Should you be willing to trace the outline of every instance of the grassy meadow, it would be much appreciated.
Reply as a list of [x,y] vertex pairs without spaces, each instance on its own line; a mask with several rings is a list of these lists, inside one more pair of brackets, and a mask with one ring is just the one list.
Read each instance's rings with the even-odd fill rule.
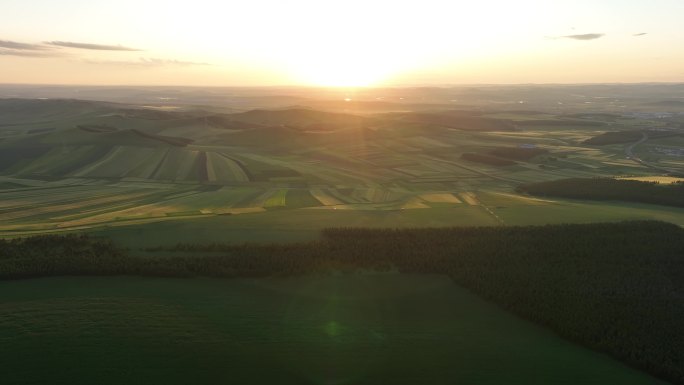
[[658,380],[627,367],[603,355],[565,341],[546,330],[514,316],[454,285],[448,278],[442,276],[382,274],[247,280],[120,278],[51,278],[0,283],[0,334],[3,383],[14,384],[81,384],[162,383],[166,384],[211,383],[291,384],[464,383],[491,384],[660,384]]
[[[0,130],[0,237],[54,232],[85,231],[114,235],[129,244],[141,244],[133,238],[141,231],[155,242],[193,237],[213,241],[295,241],[315,238],[320,229],[333,226],[414,227],[469,225],[516,225],[540,223],[587,222],[633,219],[658,219],[684,225],[681,211],[610,201],[598,206],[590,202],[534,199],[514,192],[520,184],[571,178],[611,177],[663,178],[657,171],[625,157],[625,147],[631,143],[592,145],[586,141],[609,132],[635,132],[635,127],[664,126],[663,122],[603,115],[566,115],[525,111],[489,112],[450,111],[351,114],[298,108],[225,113],[185,106],[166,111],[119,104],[75,101],[8,100],[0,101],[0,112],[4,111],[7,122]],[[633,149],[638,155],[645,151],[653,156],[664,141],[659,135]],[[657,160],[670,168],[679,160],[660,154]]]

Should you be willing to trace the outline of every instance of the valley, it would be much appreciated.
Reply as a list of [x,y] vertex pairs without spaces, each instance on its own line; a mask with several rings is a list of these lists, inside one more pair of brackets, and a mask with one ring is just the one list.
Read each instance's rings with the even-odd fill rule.
[[[383,112],[354,111],[312,99],[312,106],[328,105],[327,109],[269,104],[270,108],[235,112],[234,107],[183,105],[167,107],[65,99],[30,100],[0,99],[3,120],[0,129],[0,234],[7,236],[80,230],[125,233],[124,226],[153,232],[155,227],[167,229],[201,222],[229,232],[254,227],[253,234],[227,237],[232,240],[279,240],[296,229],[306,239],[314,238],[320,229],[362,222],[369,226],[516,225],[535,223],[587,222],[626,219],[661,219],[684,225],[683,213],[667,208],[610,201],[602,205],[563,199],[533,199],[515,192],[519,184],[571,178],[653,177],[664,174],[654,164],[676,173],[684,171],[684,158],[660,151],[665,140],[672,148],[684,135],[676,117],[662,119],[611,113],[563,113],[520,110],[497,110],[492,105],[475,109],[447,109],[426,105],[411,112],[401,111],[415,104],[385,103]],[[606,133],[640,132],[624,143],[603,144]],[[280,236],[268,229],[273,219],[282,224]],[[532,209],[535,216],[517,214]]]

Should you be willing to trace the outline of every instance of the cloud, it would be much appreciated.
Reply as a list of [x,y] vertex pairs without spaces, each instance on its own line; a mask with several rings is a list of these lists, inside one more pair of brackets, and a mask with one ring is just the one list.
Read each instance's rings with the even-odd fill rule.
[[44,45],[23,43],[5,40],[0,40],[0,56],[12,56],[38,58],[48,58],[65,56],[64,53],[58,51]]
[[588,34],[581,34],[569,35],[561,36],[560,38],[570,39],[577,40],[584,40],[582,41],[593,40],[598,39],[606,35],[602,33],[590,33]]
[[117,46],[59,41],[51,41],[40,44],[32,44],[6,40],[0,40],[0,56],[15,56],[41,58],[60,57],[71,56],[59,48],[72,48],[107,51],[141,51],[138,49],[118,45]]
[[184,67],[193,66],[205,66],[210,65],[209,63],[174,60],[155,58],[140,58],[136,61],[126,61],[104,60],[85,60],[85,62],[89,64],[100,65],[121,66],[143,68],[178,66]]
[[23,43],[12,41],[0,40],[0,48],[15,50],[21,50],[34,51],[47,50],[51,48],[40,45]]
[[62,52],[56,51],[43,50],[45,51],[37,50],[30,50],[12,49],[8,49],[0,47],[0,56],[16,56],[20,57],[41,58],[48,58],[63,57],[70,56]]
[[47,46],[40,44],[32,44],[6,40],[0,40],[0,56],[12,56],[32,58],[45,58],[68,57],[70,55],[54,47]]
[[44,43],[52,46],[92,50],[111,51],[142,51],[142,50],[134,48],[127,47],[119,45],[107,45],[84,43],[61,41],[50,41]]
[[638,37],[643,36],[649,34],[647,33],[643,32],[645,33],[640,33],[634,34],[631,36]]

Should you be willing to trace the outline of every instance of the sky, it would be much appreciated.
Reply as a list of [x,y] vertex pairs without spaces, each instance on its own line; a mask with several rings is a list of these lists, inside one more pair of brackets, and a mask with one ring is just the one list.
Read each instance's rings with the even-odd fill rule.
[[194,1],[152,0],[0,0],[0,83],[123,85],[261,86],[278,85],[339,86],[343,87],[421,85],[555,83],[684,82],[684,0],[481,0],[477,1],[445,0],[304,0]]

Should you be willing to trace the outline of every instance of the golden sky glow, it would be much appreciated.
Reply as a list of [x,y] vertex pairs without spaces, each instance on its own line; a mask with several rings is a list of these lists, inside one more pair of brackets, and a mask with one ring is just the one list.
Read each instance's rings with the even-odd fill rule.
[[0,35],[0,83],[235,85],[315,85],[348,86],[477,83],[538,83],[684,81],[684,28],[679,17],[684,14],[684,3],[676,0],[624,1],[603,0],[521,1],[403,1],[369,0],[325,1],[321,0],[181,1],[27,0],[3,0]]

